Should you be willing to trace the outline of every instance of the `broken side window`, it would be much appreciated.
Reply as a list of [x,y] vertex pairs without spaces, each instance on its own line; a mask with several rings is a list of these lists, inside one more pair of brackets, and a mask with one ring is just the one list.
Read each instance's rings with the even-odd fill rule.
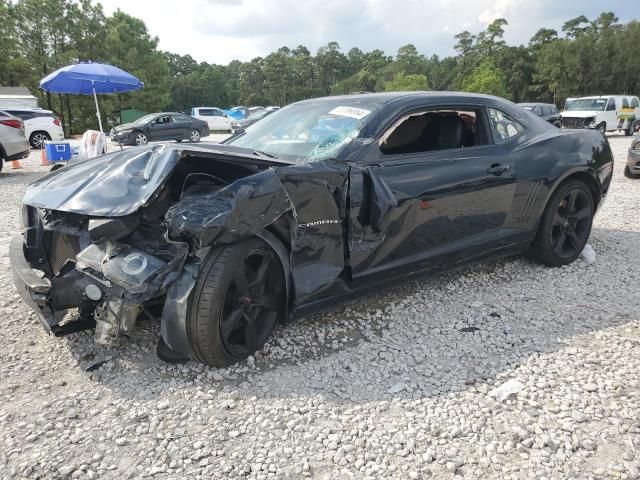
[[380,141],[380,149],[383,154],[391,155],[435,151],[440,150],[464,148],[489,144],[482,109],[464,108],[440,108],[410,114],[397,121],[382,137]]

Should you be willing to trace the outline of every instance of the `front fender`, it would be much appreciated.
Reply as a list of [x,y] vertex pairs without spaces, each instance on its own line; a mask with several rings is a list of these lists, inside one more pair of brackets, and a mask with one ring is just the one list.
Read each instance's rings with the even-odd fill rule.
[[295,209],[287,192],[280,181],[274,169],[269,169],[248,177],[242,178],[216,191],[187,196],[169,208],[165,216],[169,237],[188,242],[197,248],[215,244],[227,244],[256,234],[275,222],[279,217],[291,211],[295,220]]

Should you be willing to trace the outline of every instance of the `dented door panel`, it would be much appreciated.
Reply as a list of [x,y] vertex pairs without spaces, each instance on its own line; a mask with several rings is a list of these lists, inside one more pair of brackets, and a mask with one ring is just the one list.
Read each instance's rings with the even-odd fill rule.
[[[491,146],[464,150],[413,155],[396,158],[382,158],[377,164],[356,166],[351,172],[350,242],[350,260],[354,278],[408,265],[410,269],[421,269],[446,260],[448,255],[458,250],[500,238],[499,232],[510,212],[510,204],[516,184],[512,168],[499,177],[487,172],[495,162],[510,166],[509,155],[499,147]],[[387,209],[372,216],[368,211],[382,201]],[[393,198],[388,198],[391,191]],[[428,264],[421,264],[426,259]]]

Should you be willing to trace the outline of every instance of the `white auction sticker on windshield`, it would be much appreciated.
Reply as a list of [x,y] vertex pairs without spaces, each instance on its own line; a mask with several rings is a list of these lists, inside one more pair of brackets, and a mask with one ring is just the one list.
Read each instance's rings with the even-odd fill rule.
[[372,112],[369,110],[358,108],[357,107],[339,106],[330,111],[329,114],[334,115],[343,116],[358,119],[362,119]]

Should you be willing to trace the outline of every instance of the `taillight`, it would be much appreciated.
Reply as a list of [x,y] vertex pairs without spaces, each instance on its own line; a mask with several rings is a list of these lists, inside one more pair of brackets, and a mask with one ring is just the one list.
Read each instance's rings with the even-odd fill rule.
[[60,126],[61,124],[60,120],[56,118],[54,118],[53,122],[55,126]]
[[23,123],[21,120],[13,119],[8,119],[4,120],[0,120],[0,123],[8,126],[13,128],[22,129],[23,127]]

